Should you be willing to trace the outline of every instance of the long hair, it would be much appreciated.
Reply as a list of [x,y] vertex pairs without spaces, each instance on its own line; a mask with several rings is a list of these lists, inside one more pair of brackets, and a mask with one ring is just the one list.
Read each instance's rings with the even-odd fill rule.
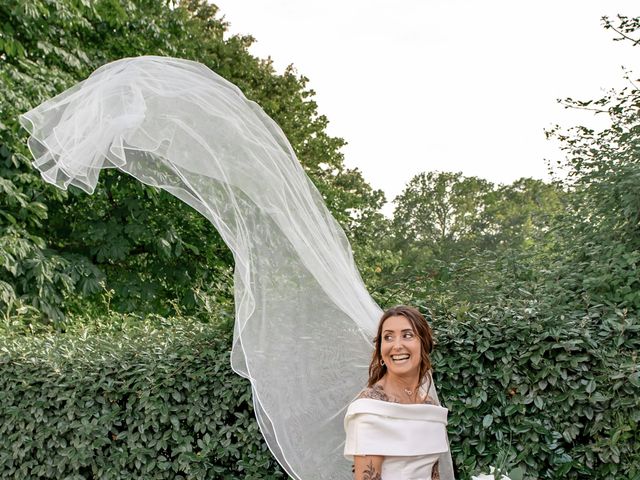
[[386,365],[382,365],[381,347],[383,326],[385,320],[393,316],[403,316],[410,322],[414,331],[420,340],[421,348],[421,361],[419,374],[419,378],[421,383],[425,380],[425,377],[431,369],[431,365],[430,354],[433,349],[433,340],[431,328],[425,318],[416,308],[404,305],[400,305],[386,310],[381,317],[378,326],[376,337],[374,340],[374,349],[369,369],[368,387],[371,387],[383,377],[387,370]]

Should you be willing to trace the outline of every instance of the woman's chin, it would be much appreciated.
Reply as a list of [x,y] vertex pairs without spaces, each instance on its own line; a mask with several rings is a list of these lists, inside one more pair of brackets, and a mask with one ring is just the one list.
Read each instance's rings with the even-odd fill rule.
[[413,365],[410,362],[405,364],[388,365],[388,370],[391,374],[399,376],[411,376],[419,374],[419,366]]

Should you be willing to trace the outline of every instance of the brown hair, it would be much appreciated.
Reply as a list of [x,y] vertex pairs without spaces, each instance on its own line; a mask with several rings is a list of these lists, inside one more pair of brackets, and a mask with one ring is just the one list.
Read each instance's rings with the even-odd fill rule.
[[395,316],[403,316],[410,322],[414,331],[420,340],[421,348],[421,360],[419,376],[420,382],[424,381],[425,377],[431,368],[430,354],[434,345],[431,328],[425,318],[416,308],[403,305],[386,309],[379,322],[376,337],[374,340],[374,349],[370,366],[369,371],[368,387],[372,387],[376,383],[383,377],[386,372],[386,366],[381,364],[382,359],[381,348],[383,325],[388,318]]

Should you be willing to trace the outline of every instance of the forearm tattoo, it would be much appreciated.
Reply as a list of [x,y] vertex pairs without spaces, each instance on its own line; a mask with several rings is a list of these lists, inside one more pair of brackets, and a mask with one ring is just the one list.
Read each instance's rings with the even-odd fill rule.
[[436,461],[433,467],[432,472],[432,480],[440,480],[439,469],[439,461]]
[[364,470],[362,480],[382,480],[381,473],[376,470],[374,466],[372,461],[371,460]]

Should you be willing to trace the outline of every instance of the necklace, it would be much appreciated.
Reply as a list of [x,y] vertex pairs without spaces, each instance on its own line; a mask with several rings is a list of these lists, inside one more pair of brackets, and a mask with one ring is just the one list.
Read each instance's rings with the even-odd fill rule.
[[[413,388],[409,388],[403,385],[402,386],[403,381],[394,381],[391,385],[388,385],[389,389],[398,393],[403,392],[407,397],[409,402],[413,403],[416,401],[419,385]],[[400,396],[396,396],[398,403],[405,403],[400,400]],[[392,385],[395,383],[395,386]]]
[[414,392],[413,390],[407,388],[403,388],[404,393],[408,396],[411,397],[413,396]]
[[403,386],[402,389],[402,390],[412,402],[416,402],[417,387],[413,389],[408,388]]

